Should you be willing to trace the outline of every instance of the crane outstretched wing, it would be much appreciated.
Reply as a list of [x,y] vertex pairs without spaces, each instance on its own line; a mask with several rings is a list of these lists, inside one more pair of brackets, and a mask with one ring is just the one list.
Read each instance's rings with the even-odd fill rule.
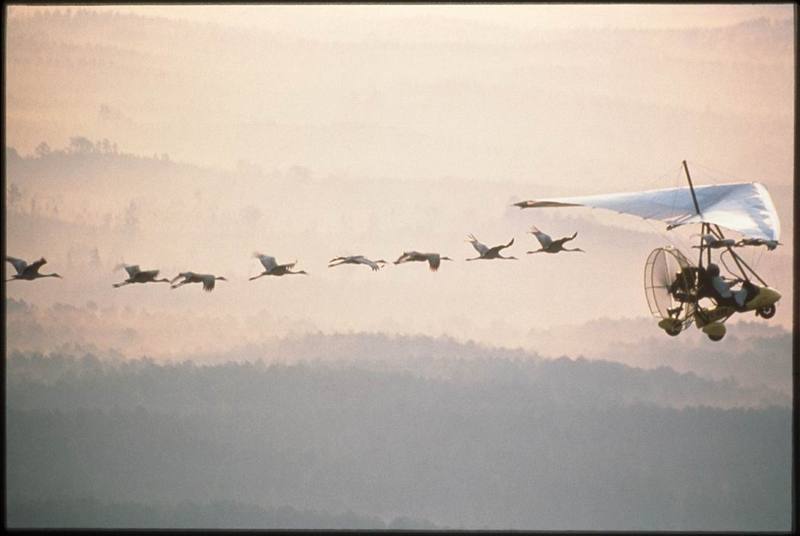
[[468,240],[476,250],[481,256],[485,255],[489,250],[487,246],[482,243],[478,241],[473,234],[468,235]]
[[204,291],[210,292],[214,289],[215,285],[215,276],[211,275],[204,275],[199,278],[201,279]]
[[552,238],[545,233],[539,230],[536,226],[532,226],[530,231],[537,239],[540,243],[543,248],[548,248],[552,243]]
[[577,233],[576,231],[573,235],[569,236],[563,237],[555,241],[563,246],[563,244],[576,238],[577,237]]
[[503,245],[498,245],[491,249],[494,249],[498,251],[498,252],[503,249],[510,247],[514,242],[514,238],[512,238],[507,244]]
[[275,258],[271,256],[258,253],[254,253],[254,257],[258,258],[264,267],[266,271],[271,271],[275,269],[278,265]]
[[42,257],[38,260],[34,262],[27,266],[25,270],[26,273],[38,273],[38,271],[43,265],[47,263],[46,259]]
[[11,263],[14,267],[18,274],[22,274],[27,267],[28,266],[27,262],[21,259],[16,258],[8,256],[6,256],[6,261]]

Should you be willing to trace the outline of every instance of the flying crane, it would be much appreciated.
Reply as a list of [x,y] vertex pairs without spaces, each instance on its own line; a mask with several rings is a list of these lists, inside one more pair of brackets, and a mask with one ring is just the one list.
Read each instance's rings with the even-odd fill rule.
[[370,267],[372,271],[377,271],[388,263],[384,259],[374,260],[369,259],[362,255],[355,255],[353,256],[342,256],[334,258],[329,261],[328,268],[338,266],[345,264],[362,264]]
[[407,262],[428,262],[430,271],[436,272],[439,269],[441,261],[447,260],[448,261],[454,260],[446,256],[442,256],[438,253],[423,253],[416,251],[405,251],[394,263],[395,265]]
[[542,252],[554,254],[562,251],[569,252],[584,252],[584,250],[577,248],[568,248],[564,247],[564,244],[569,241],[574,240],[577,236],[577,232],[570,236],[563,237],[556,240],[554,240],[547,234],[538,229],[536,226],[533,225],[529,233],[534,235],[541,245],[540,249],[536,250],[528,251],[527,254],[533,254]]
[[511,246],[514,242],[513,238],[506,244],[502,244],[491,247],[491,248],[482,243],[472,234],[469,234],[467,240],[478,253],[478,257],[469,258],[465,259],[468,261],[485,259],[488,260],[494,259],[517,260],[517,258],[513,256],[506,257],[502,255],[501,251]]
[[20,280],[33,280],[38,278],[51,277],[61,278],[63,277],[56,273],[48,274],[43,274],[39,273],[39,269],[45,264],[47,263],[46,259],[43,257],[29,264],[24,260],[8,256],[6,256],[6,261],[13,265],[17,273],[7,280],[5,281]]
[[250,281],[257,279],[264,276],[303,275],[308,275],[306,271],[302,270],[294,271],[290,270],[297,264],[297,260],[291,263],[282,264],[278,264],[275,257],[257,252],[253,253],[253,258],[258,258],[264,268],[263,272],[255,276],[249,278]]
[[[737,252],[737,248],[765,245],[770,252],[779,245],[780,223],[772,200],[765,186],[757,182],[743,182],[713,185],[693,186],[686,161],[682,162],[689,186],[646,191],[531,200],[514,204],[521,208],[570,207],[581,206],[604,209],[667,223],[667,231],[686,225],[700,225],[697,263],[693,263],[677,248],[670,246],[657,248],[650,253],[645,264],[645,294],[651,313],[659,319],[658,326],[674,337],[693,323],[713,341],[721,340],[727,331],[723,323],[735,313],[754,312],[756,316],[768,319],[774,316],[781,294],[769,285]],[[742,234],[739,242],[725,237],[722,228]],[[718,252],[716,257],[731,277],[722,277],[718,263],[712,262],[712,252]],[[726,263],[726,259],[733,261],[733,268]]]
[[160,279],[156,279],[160,271],[156,269],[154,270],[150,270],[142,271],[138,265],[128,265],[123,263],[117,266],[115,269],[124,268],[129,275],[128,279],[122,282],[116,283],[112,285],[115,288],[134,283],[165,282],[170,284],[170,280],[165,278]]
[[[202,283],[203,289],[204,291],[211,292],[215,287],[216,280],[227,281],[226,277],[216,276],[212,274],[201,274],[193,272],[182,272],[170,281],[171,285],[170,289],[175,289],[183,285],[191,283]],[[183,280],[176,284],[173,284],[179,279],[183,278]]]

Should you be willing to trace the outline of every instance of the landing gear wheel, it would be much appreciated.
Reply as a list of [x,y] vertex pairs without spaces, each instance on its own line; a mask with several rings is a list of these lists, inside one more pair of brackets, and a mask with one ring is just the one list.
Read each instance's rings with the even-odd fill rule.
[[679,335],[682,330],[680,323],[679,325],[665,329],[666,333],[671,336],[675,336]]
[[715,341],[720,341],[724,337],[726,333],[726,329],[723,323],[717,322],[713,322],[703,327],[702,330],[707,335],[710,340]]
[[776,312],[776,307],[773,303],[772,305],[767,306],[757,309],[756,313],[760,316],[766,319],[772,318]]

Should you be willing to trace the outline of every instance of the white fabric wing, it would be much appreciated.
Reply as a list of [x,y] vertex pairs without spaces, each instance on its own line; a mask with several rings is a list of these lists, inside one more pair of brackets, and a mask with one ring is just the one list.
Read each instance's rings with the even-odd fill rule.
[[778,241],[780,233],[780,223],[772,200],[766,188],[760,183],[732,183],[717,185],[709,185],[694,187],[701,214],[697,214],[689,186],[638,192],[555,198],[519,202],[515,205],[524,208],[571,206],[583,206],[606,209],[647,219],[659,220],[668,224],[668,229],[691,223],[711,223],[740,233],[746,237]]

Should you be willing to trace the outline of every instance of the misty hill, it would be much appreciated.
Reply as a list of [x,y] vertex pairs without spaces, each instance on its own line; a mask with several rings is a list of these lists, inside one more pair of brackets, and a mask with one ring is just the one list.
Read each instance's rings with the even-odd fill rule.
[[[637,382],[655,382],[659,373],[672,378],[659,399],[682,406],[689,400],[712,404],[758,404],[761,398],[783,404],[791,394],[791,364],[792,332],[762,322],[739,322],[729,326],[730,332],[724,340],[715,344],[693,329],[677,338],[667,337],[647,319],[600,319],[574,326],[555,326],[548,330],[531,330],[526,344],[519,346],[496,346],[470,338],[391,334],[384,332],[323,333],[316,327],[259,311],[240,319],[221,313],[196,314],[196,329],[174,331],[164,340],[164,329],[184,323],[184,313],[159,309],[160,292],[140,299],[138,306],[107,305],[90,302],[80,306],[58,303],[44,308],[13,297],[6,300],[7,346],[9,353],[61,355],[68,370],[75,364],[64,356],[92,354],[119,361],[149,356],[159,362],[180,362],[187,360],[209,365],[244,361],[283,364],[318,361],[329,366],[352,365],[377,371],[404,371],[427,378],[481,381],[490,378],[541,376],[554,358],[571,356],[574,370],[601,371]],[[41,377],[52,381],[55,361],[43,360],[50,371]],[[31,364],[24,367],[26,374],[39,370]],[[685,387],[696,382],[697,392]],[[275,326],[264,332],[263,325]],[[550,381],[542,376],[536,381]]]
[[[116,511],[127,524],[141,520],[124,505],[140,504],[139,512],[167,512],[157,519],[177,518],[182,504],[249,504],[269,512],[284,505],[298,511],[355,512],[354,527],[376,517],[388,524],[401,517],[431,521],[436,525],[465,528],[675,530],[785,530],[790,520],[790,411],[789,407],[729,408],[703,406],[667,407],[670,397],[682,396],[690,404],[726,403],[726,397],[743,395],[735,386],[666,370],[642,371],[616,364],[567,360],[547,361],[501,358],[452,363],[447,378],[415,375],[406,370],[308,361],[291,364],[228,363],[214,366],[183,364],[161,365],[145,360],[111,362],[89,357],[11,355],[8,363],[7,464],[9,520],[29,520],[32,511],[42,518],[82,525],[107,524]],[[89,517],[99,499],[118,506],[99,517]],[[276,520],[258,513],[241,517],[236,526]],[[344,523],[334,514],[327,518],[300,516],[302,523]],[[90,501],[83,513],[75,508],[75,497]]]
[[[618,374],[637,384],[628,373],[642,374],[641,381],[651,373],[653,385],[665,380],[664,391],[676,394],[684,391],[665,379],[674,374],[676,379],[717,380],[729,385],[771,393],[767,398],[776,402],[791,395],[791,356],[792,334],[780,328],[771,328],[758,324],[741,323],[732,328],[733,332],[722,344],[712,345],[701,335],[684,334],[685,339],[665,338],[660,332],[653,336],[651,322],[597,320],[581,326],[553,329],[547,333],[532,334],[526,349],[488,346],[471,341],[461,341],[446,337],[398,336],[376,333],[327,334],[313,333],[285,337],[257,344],[236,347],[222,352],[201,353],[194,357],[206,363],[218,363],[248,356],[270,362],[321,361],[382,369],[403,370],[425,377],[479,381],[487,378],[526,378],[536,376],[543,383],[551,381],[546,372],[555,370],[554,362],[570,363],[574,372],[584,367],[588,375]],[[592,344],[578,343],[590,339]],[[546,358],[536,352],[540,348]]]
[[564,355],[610,360],[648,369],[666,366],[680,372],[692,371],[702,377],[719,380],[733,378],[742,385],[749,386],[765,385],[789,395],[792,389],[791,378],[792,332],[764,321],[736,320],[728,323],[728,333],[722,341],[710,344],[705,335],[692,327],[677,338],[669,337],[654,328],[652,319],[623,318],[619,319],[600,318],[576,325],[556,326],[546,330],[534,328],[530,330],[528,348],[534,349],[544,356],[553,357]]
[[[667,367],[646,370],[606,361],[562,358],[551,360],[521,351],[459,343],[454,340],[380,335],[324,335],[320,334],[277,340],[270,344],[232,350],[220,356],[199,355],[185,361],[161,364],[151,359],[100,359],[91,353],[78,357],[60,352],[47,355],[12,352],[8,359],[9,391],[14,406],[24,409],[71,408],[104,408],[114,404],[141,405],[146,409],[186,413],[204,408],[206,392],[215,392],[227,398],[246,400],[248,405],[268,407],[273,404],[274,389],[308,389],[304,381],[322,382],[324,378],[338,378],[342,382],[356,382],[355,392],[398,375],[408,379],[423,379],[445,388],[455,383],[478,388],[498,382],[529,390],[533,398],[554,392],[552,403],[570,406],[619,405],[642,403],[679,407],[705,405],[721,407],[779,405],[790,405],[790,395],[765,386],[743,387],[730,377],[717,381],[700,377],[691,372],[678,373]],[[52,385],[61,385],[57,399],[53,399]],[[116,386],[111,392],[104,387],[110,383]],[[217,383],[222,376],[230,379]],[[202,361],[215,364],[198,365]]]

